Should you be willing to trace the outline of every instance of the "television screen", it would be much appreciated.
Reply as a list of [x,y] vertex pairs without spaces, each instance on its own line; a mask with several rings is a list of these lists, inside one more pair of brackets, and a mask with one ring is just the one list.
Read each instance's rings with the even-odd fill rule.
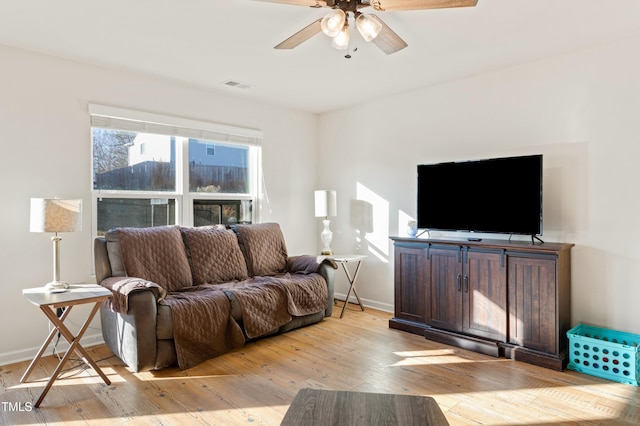
[[542,154],[471,161],[418,165],[418,176],[417,225],[419,229],[534,235],[542,235]]

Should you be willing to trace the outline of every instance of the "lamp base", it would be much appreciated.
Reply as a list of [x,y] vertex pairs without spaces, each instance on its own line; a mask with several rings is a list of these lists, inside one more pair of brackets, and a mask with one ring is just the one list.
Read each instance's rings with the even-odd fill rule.
[[332,250],[328,249],[324,249],[321,251],[321,255],[333,255],[333,254]]
[[324,229],[321,233],[321,239],[324,247],[321,252],[322,255],[332,255],[333,253],[330,247],[332,240],[333,233],[330,229],[330,221],[327,217],[327,219],[323,220]]
[[69,284],[65,282],[61,281],[53,281],[51,282],[50,282],[45,285],[45,289],[51,292],[58,292],[63,291],[69,288]]

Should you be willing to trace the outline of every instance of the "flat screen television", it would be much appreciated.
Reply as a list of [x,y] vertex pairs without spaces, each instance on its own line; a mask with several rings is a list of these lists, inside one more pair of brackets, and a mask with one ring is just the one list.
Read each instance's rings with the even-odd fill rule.
[[542,234],[542,214],[543,160],[542,155],[523,156],[487,159],[483,160],[418,165],[417,225],[418,229],[433,230],[518,234],[535,236]]

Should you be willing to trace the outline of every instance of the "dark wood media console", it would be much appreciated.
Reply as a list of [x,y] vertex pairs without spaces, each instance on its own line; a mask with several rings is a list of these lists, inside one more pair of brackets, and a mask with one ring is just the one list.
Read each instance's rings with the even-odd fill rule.
[[574,244],[552,243],[533,244],[521,241],[493,240],[470,241],[462,239],[445,240],[393,237],[395,254],[395,315],[389,322],[389,327],[425,336],[428,339],[495,356],[502,356],[561,371],[567,365],[567,340],[566,333],[570,328],[571,315],[570,304],[571,263],[570,252]]

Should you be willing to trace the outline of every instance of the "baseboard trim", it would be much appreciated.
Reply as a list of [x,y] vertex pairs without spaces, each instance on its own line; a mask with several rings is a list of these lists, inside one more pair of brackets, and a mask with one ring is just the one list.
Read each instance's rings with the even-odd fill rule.
[[[394,305],[380,302],[364,298],[360,298],[365,308],[368,307],[385,312],[392,313],[394,312]],[[333,298],[340,301],[344,301],[346,297],[346,294],[340,293],[335,293]],[[357,300],[355,296],[351,295],[348,302],[352,303],[357,304]]]
[[[0,366],[11,364],[24,361],[32,360],[40,348],[40,346],[34,347],[8,352],[0,353]],[[103,337],[101,333],[97,333],[92,335],[85,335],[81,340],[82,346],[86,348],[104,343]],[[64,353],[69,347],[69,345],[62,337],[57,346],[58,352]],[[45,356],[52,354],[53,346],[53,341],[45,352]]]

